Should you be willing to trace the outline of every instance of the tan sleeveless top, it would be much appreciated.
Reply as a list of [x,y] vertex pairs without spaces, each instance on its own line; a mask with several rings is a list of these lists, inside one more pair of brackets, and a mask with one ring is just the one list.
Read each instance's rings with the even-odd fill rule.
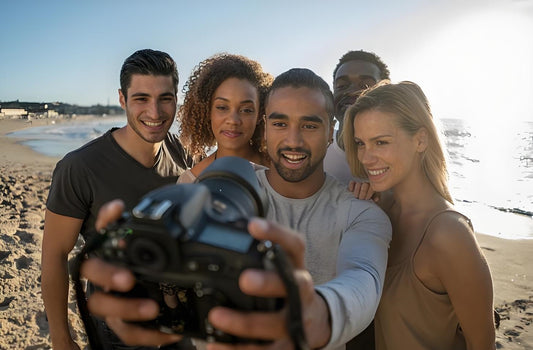
[[466,349],[466,343],[461,331],[457,317],[448,295],[436,293],[428,289],[418,278],[415,274],[413,266],[414,257],[426,235],[428,227],[437,216],[445,212],[454,212],[462,216],[464,215],[448,209],[437,213],[429,220],[419,241],[412,253],[400,263],[387,267],[383,293],[375,318],[376,350],[407,349],[428,349],[437,350]]

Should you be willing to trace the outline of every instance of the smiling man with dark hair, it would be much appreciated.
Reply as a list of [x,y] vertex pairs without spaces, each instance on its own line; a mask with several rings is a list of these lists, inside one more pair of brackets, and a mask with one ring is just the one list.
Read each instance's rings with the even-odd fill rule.
[[[67,260],[69,253],[74,247],[80,233],[86,241],[94,231],[95,222],[100,206],[108,201],[118,197],[124,200],[130,210],[146,192],[166,184],[173,183],[189,164],[184,151],[176,136],[168,133],[176,115],[178,74],[174,60],[167,53],[147,49],[137,51],[125,60],[121,71],[119,97],[120,103],[127,116],[127,125],[121,128],[113,128],[100,137],[69,153],[58,163],[54,171],[47,203],[42,248],[42,292],[49,324],[51,338],[54,349],[80,349],[70,336],[67,313],[69,282],[67,270]],[[102,321],[98,321],[106,335],[110,349],[122,346]]]
[[333,88],[335,116],[339,124],[339,128],[334,136],[334,140],[329,148],[324,161],[325,171],[340,182],[346,185],[354,178],[349,169],[341,138],[339,136],[343,126],[344,115],[347,108],[353,104],[363,90],[374,85],[379,81],[385,79],[390,79],[390,73],[386,64],[382,61],[380,57],[373,53],[361,50],[357,51],[350,51],[342,56],[334,70],[333,77]]

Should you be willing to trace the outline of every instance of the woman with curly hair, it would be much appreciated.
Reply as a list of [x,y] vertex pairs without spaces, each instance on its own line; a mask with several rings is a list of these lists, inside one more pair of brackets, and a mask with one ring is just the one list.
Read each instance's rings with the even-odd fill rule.
[[447,168],[443,148],[439,139],[427,98],[419,86],[411,82],[392,83],[385,81],[363,92],[346,113],[343,134],[347,159],[353,174],[369,180],[373,190],[387,194],[378,201],[391,220],[393,231],[382,297],[375,318],[375,338],[377,350],[411,349],[495,349],[495,334],[493,312],[493,292],[490,270],[475,237],[472,225],[468,218],[454,209],[447,183]]
[[[219,53],[201,62],[194,70],[184,87],[185,97],[184,102],[178,112],[178,119],[181,124],[180,140],[191,156],[196,164],[193,168],[180,176],[179,182],[192,182],[210,164],[216,159],[225,156],[236,156],[244,158],[255,164],[267,165],[267,155],[262,149],[263,128],[264,100],[273,79],[271,75],[263,71],[259,63],[243,56],[224,53]],[[213,146],[217,147],[215,152],[207,157],[206,151]]]

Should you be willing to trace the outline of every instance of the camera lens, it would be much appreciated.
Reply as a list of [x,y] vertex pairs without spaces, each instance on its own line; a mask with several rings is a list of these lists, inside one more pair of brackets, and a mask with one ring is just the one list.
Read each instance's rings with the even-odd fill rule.
[[[217,159],[204,170],[198,177],[196,182],[205,185],[211,193],[215,206],[214,205],[215,213],[220,215],[220,218],[227,222],[231,222],[238,218],[246,218],[254,216],[264,216],[266,211],[267,205],[266,198],[259,185],[254,169],[247,160],[237,157],[228,156]],[[224,210],[219,210],[218,202],[225,205]]]
[[167,256],[165,250],[155,242],[144,238],[137,238],[130,243],[128,251],[128,257],[133,264],[154,271],[162,271],[167,265]]

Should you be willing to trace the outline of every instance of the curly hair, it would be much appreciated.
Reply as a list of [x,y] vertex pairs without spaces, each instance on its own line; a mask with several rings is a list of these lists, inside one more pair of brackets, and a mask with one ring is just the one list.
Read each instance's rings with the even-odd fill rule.
[[182,90],[185,94],[184,103],[180,106],[177,117],[181,124],[180,137],[181,142],[196,162],[206,156],[206,148],[216,145],[216,140],[211,128],[211,122],[210,118],[212,97],[215,91],[223,82],[229,78],[245,79],[257,88],[259,100],[258,123],[251,141],[252,148],[258,152],[263,153],[263,138],[264,122],[262,118],[265,108],[264,101],[273,79],[271,75],[263,71],[262,67],[259,63],[241,55],[219,53],[201,62],[196,66]]
[[346,53],[340,58],[338,63],[334,70],[333,75],[333,79],[335,80],[336,73],[342,64],[351,61],[363,61],[371,63],[376,65],[380,71],[380,79],[390,79],[390,72],[386,64],[382,60],[381,58],[374,53],[361,50],[356,51],[350,51]]

